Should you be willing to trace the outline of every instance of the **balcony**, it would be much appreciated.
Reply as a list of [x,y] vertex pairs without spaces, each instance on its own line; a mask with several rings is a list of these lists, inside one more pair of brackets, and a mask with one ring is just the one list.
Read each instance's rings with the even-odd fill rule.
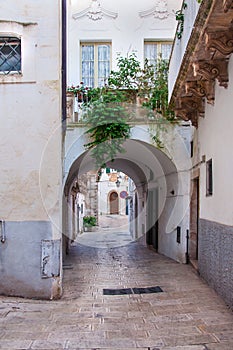
[[[143,106],[143,102],[147,102],[147,98],[139,96],[138,95],[136,90],[123,90],[129,97],[126,102],[121,103],[121,106],[124,107],[125,114],[128,116],[128,123],[135,125],[136,124],[149,124],[158,122],[161,123],[162,114],[165,112],[166,107],[164,107],[162,100],[157,102],[156,109],[151,110]],[[85,106],[88,101],[88,95],[85,93],[79,93],[77,94],[71,91],[67,91],[66,99],[67,103],[67,127],[83,127],[85,123],[84,118],[86,111]]]
[[[169,68],[169,79],[168,83],[169,95],[169,100],[170,100],[172,92],[178,76],[182,62],[186,53],[187,47],[188,42],[191,35],[200,5],[196,0],[191,0],[187,1],[183,1],[182,7],[180,12],[183,13],[183,25],[179,20],[177,27],[176,35],[173,46],[171,56]],[[187,7],[184,5],[187,4]]]
[[204,117],[205,111],[205,101],[210,104],[214,105],[215,95],[215,85],[217,81],[220,86],[227,88],[228,82],[228,64],[229,58],[233,51],[232,39],[233,35],[233,25],[232,21],[233,15],[233,0],[202,0],[199,6],[196,0],[190,0],[183,11],[184,17],[184,25],[182,34],[180,39],[176,38],[173,49],[169,70],[169,100],[174,106],[176,116],[186,120],[191,120],[193,125],[197,128],[199,117]]

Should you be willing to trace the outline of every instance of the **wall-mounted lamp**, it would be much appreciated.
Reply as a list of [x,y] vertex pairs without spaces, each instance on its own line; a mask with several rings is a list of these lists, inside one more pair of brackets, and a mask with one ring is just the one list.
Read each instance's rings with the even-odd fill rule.
[[121,183],[118,178],[116,182],[115,182],[117,187],[119,188]]
[[122,180],[122,176],[121,175],[117,175],[117,181],[115,182],[117,187],[119,188]]

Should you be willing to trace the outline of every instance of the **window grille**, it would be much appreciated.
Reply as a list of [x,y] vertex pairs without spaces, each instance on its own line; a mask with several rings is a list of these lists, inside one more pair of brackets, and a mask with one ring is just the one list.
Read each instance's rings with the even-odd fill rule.
[[21,73],[21,39],[16,37],[11,37],[3,36],[5,37],[0,37],[0,73],[6,74],[15,73]]

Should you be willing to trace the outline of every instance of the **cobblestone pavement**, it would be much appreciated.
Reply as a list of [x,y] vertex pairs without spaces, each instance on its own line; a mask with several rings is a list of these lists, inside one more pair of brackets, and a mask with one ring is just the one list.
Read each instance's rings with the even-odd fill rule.
[[[65,264],[64,277],[64,294],[62,299],[57,301],[48,301],[30,300],[18,298],[0,297],[0,349],[10,350],[17,349],[81,349],[148,350],[233,350],[233,317],[231,312],[220,298],[206,284],[195,272],[191,266],[179,264],[144,247],[138,242],[132,242],[120,247],[110,248],[96,248],[75,242],[72,248],[70,255]],[[164,292],[147,294],[111,295],[103,295],[103,289],[146,287],[160,286]],[[90,235],[90,240],[95,239],[102,232],[97,232]],[[130,239],[127,233],[120,232],[121,238]],[[109,240],[113,239],[114,233],[110,233]],[[119,236],[119,232],[115,232],[115,239]]]

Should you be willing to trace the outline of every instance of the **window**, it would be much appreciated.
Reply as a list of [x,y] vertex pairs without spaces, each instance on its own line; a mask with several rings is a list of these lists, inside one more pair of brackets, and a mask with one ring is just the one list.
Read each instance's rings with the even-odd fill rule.
[[4,36],[5,37],[0,37],[0,73],[6,74],[13,73],[21,73],[21,39],[16,37]]
[[206,162],[206,196],[211,196],[213,193],[213,172],[212,163],[212,159],[211,159]]
[[92,87],[100,87],[104,85],[106,81],[106,79],[109,75],[111,67],[110,61],[111,53],[111,43],[81,43],[81,79],[85,86]]
[[158,59],[161,58],[166,60],[170,60],[169,59],[171,52],[172,46],[172,42],[161,42],[145,41],[144,46],[144,59],[147,59],[149,64],[152,65],[156,66],[157,62]]

